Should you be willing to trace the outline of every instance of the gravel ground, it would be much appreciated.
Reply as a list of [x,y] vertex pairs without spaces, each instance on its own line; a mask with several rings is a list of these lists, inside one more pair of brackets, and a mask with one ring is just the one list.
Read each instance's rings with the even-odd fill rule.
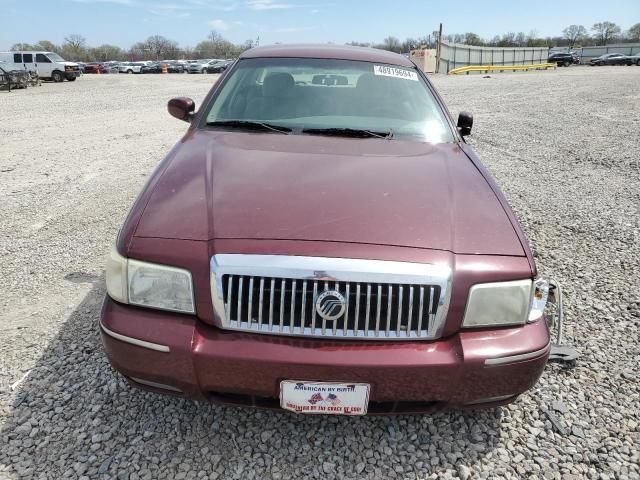
[[347,418],[306,416],[214,406],[131,390],[110,368],[101,349],[97,325],[103,288],[103,259],[129,207],[154,166],[186,128],[166,113],[165,104],[170,96],[187,95],[201,102],[215,76],[85,76],[74,83],[48,84],[25,91],[0,92],[0,228],[1,308],[0,319],[0,478],[239,478],[394,478],[411,479],[434,478],[640,478],[638,323],[640,315],[640,115],[640,67],[571,68],[551,72],[434,78],[452,112],[471,110],[477,121],[471,143],[498,180],[532,242],[540,271],[557,279],[565,287],[569,341],[582,353],[576,369],[548,366],[539,384],[508,408],[468,413],[448,412],[427,416]]

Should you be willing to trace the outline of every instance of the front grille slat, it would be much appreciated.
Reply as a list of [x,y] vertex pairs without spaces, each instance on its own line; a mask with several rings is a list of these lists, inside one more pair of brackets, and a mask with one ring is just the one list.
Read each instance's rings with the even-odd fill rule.
[[355,311],[355,321],[352,323],[353,327],[353,336],[357,336],[359,330],[358,325],[360,317],[360,285],[358,282],[356,285],[356,291],[355,300],[356,304]]
[[258,316],[258,328],[260,329],[262,328],[263,318],[264,293],[264,278],[260,279],[259,289],[259,293]]
[[387,318],[385,334],[388,337],[390,333],[391,322],[392,306],[392,298],[393,300],[392,294],[393,290],[391,285],[389,285],[388,288],[388,293],[387,314]]
[[284,320],[285,298],[285,294],[286,280],[283,279],[281,282],[280,299],[280,309],[279,326],[281,332],[283,330]]
[[346,285],[346,294],[345,296],[346,300],[345,313],[343,323],[343,336],[347,336],[349,320],[349,316],[350,296],[350,285],[348,282]]
[[291,305],[289,319],[289,332],[293,332],[294,330],[294,324],[295,320],[294,319],[296,312],[295,308],[296,302],[296,280],[293,280],[292,284],[291,295]]
[[[226,274],[221,277],[220,304],[224,306],[224,328],[254,332],[287,335],[318,336],[330,338],[383,339],[417,339],[432,338],[435,332],[441,285],[428,285],[334,280],[272,277],[263,270],[253,274]],[[318,312],[316,306],[317,298],[326,291],[335,291],[344,297],[343,314],[336,319],[326,318]],[[335,312],[337,307],[327,311]]]
[[371,292],[371,284],[367,284],[366,304],[365,325],[364,329],[365,331],[365,336],[368,336],[369,328],[370,314]]
[[418,323],[417,330],[418,336],[421,336],[422,332],[421,330],[422,326],[423,315],[424,299],[424,287],[420,286],[419,308],[418,317]]
[[312,312],[312,321],[311,325],[312,335],[315,335],[316,329],[316,308],[315,304],[316,304],[318,285],[317,287],[317,281],[314,281],[313,286]]
[[273,329],[273,317],[274,305],[275,283],[275,279],[271,279],[270,286],[269,299],[270,297],[269,306],[269,331],[270,333]]
[[400,336],[401,324],[403,305],[403,297],[404,287],[399,285],[398,307],[396,322],[396,336],[398,337]]
[[254,278],[250,276],[249,283],[249,293],[248,304],[247,317],[247,321],[250,329],[252,325],[253,299],[253,292]]
[[433,324],[435,320],[434,305],[434,299],[435,295],[433,286],[430,289],[430,295],[428,315],[428,335],[431,335],[433,327]]
[[237,300],[237,317],[239,320],[242,318],[241,311],[242,313],[243,289],[243,277],[239,277],[239,286]]

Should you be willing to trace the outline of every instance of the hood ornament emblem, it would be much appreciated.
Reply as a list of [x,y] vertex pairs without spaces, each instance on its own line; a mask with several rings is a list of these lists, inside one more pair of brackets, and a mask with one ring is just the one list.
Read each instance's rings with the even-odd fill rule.
[[317,297],[315,304],[316,311],[321,318],[328,321],[332,321],[338,319],[344,314],[346,307],[346,301],[344,296],[334,289],[325,291]]

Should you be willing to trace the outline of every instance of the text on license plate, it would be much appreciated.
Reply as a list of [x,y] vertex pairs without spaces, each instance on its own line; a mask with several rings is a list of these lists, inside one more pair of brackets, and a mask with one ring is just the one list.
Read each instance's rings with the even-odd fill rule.
[[369,385],[361,383],[313,382],[303,381],[285,380],[280,383],[280,403],[282,408],[298,413],[315,414],[364,415],[367,411],[369,396]]

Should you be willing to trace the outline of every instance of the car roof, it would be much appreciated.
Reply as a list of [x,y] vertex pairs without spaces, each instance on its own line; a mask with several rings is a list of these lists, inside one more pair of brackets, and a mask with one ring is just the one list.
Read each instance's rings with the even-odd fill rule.
[[319,44],[298,44],[296,45],[272,45],[253,48],[244,52],[240,55],[240,59],[249,58],[313,58],[336,59],[363,61],[390,64],[409,67],[415,66],[410,60],[403,56],[392,52],[372,48],[341,45]]

